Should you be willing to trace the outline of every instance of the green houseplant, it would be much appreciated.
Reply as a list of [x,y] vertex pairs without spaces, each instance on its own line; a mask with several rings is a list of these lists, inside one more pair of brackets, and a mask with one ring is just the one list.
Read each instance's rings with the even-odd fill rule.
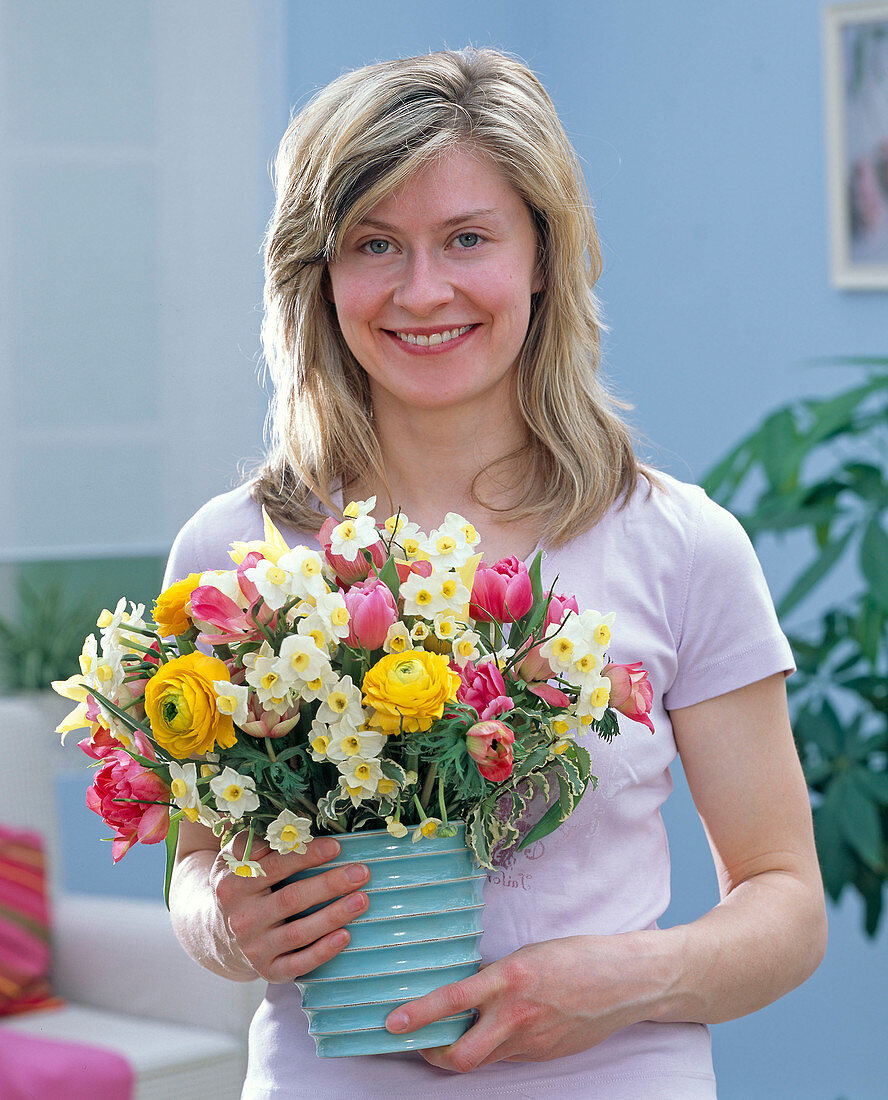
[[888,359],[863,357],[843,361],[856,369],[854,385],[827,399],[800,399],[777,409],[730,451],[707,475],[703,485],[713,497],[736,512],[753,541],[800,531],[808,550],[800,555],[800,568],[777,606],[781,619],[792,615],[789,635],[799,670],[788,682],[794,729],[812,799],[816,838],[826,890],[835,901],[848,885],[865,900],[865,930],[873,937],[879,927],[888,868],[888,516]]

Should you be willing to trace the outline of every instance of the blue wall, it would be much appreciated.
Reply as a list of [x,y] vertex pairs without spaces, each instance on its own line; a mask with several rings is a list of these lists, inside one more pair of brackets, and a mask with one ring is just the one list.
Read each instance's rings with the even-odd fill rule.
[[[378,0],[373,5],[330,0],[323,5],[291,4],[288,35],[291,103],[297,105],[341,71],[380,59],[469,44],[494,46],[518,54],[542,77],[583,160],[602,238],[605,267],[600,289],[611,331],[606,343],[607,370],[618,392],[635,405],[633,417],[653,462],[679,477],[694,480],[769,408],[794,396],[832,392],[844,378],[844,369],[806,364],[813,357],[853,353],[888,354],[888,298],[884,293],[840,292],[829,285],[821,44],[822,4],[814,0],[750,0],[735,6],[695,0],[663,5],[655,0],[621,0],[617,3],[454,0],[439,4]],[[883,1098],[888,1092],[884,999],[888,978],[885,932],[875,944],[862,938],[859,907],[851,899],[833,911],[828,959],[809,983],[763,1013],[713,1029],[721,1100]],[[667,924],[692,919],[718,900],[711,860],[681,774],[666,813],[672,843],[674,897]],[[779,591],[787,576],[777,550],[763,561],[774,589]]]

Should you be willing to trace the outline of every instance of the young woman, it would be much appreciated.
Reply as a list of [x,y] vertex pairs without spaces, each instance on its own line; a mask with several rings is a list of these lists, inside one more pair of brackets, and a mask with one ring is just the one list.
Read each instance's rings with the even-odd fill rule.
[[[788,722],[783,680],[793,663],[751,546],[737,523],[698,489],[640,467],[620,417],[598,378],[600,321],[593,292],[601,261],[578,162],[543,89],[528,69],[499,53],[484,51],[447,52],[371,66],[337,79],[295,118],[283,141],[277,166],[278,198],[267,241],[266,354],[275,385],[270,456],[258,479],[207,504],[182,530],[171,555],[167,579],[226,565],[229,542],[261,537],[263,504],[291,543],[317,544],[317,529],[349,499],[377,498],[377,521],[400,509],[427,531],[454,510],[476,525],[487,560],[545,549],[544,579],[577,594],[581,606],[617,611],[619,626],[611,660],[644,660],[654,686],[653,735],[632,722],[610,746],[586,740],[600,783],[560,830],[515,857],[487,886],[482,971],[392,1012],[388,1029],[403,1032],[470,1007],[478,1020],[453,1046],[413,1054],[317,1060],[293,983],[348,944],[348,922],[367,907],[367,868],[352,865],[271,891],[296,869],[321,865],[338,850],[334,839],[317,839],[301,857],[257,849],[267,877],[243,880],[227,871],[212,834],[198,825],[183,828],[172,896],[174,925],[189,954],[234,980],[266,979],[269,991],[251,1029],[246,1096],[526,1096],[682,1098],[715,1096],[707,1025],[757,1010],[808,978],[825,950],[825,917],[806,790]],[[657,929],[669,898],[669,860],[659,809],[671,790],[669,766],[679,752],[719,871],[721,903],[686,927]],[[285,919],[335,897],[340,900],[296,921]]]

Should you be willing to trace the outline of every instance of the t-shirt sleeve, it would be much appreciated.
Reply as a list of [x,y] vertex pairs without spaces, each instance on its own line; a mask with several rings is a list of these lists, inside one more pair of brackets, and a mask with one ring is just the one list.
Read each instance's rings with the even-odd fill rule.
[[788,674],[795,668],[791,649],[778,621],[763,571],[748,537],[737,519],[699,491],[700,506],[687,564],[685,596],[677,632],[677,674],[663,700],[667,709],[677,709],[729,692],[781,671]]

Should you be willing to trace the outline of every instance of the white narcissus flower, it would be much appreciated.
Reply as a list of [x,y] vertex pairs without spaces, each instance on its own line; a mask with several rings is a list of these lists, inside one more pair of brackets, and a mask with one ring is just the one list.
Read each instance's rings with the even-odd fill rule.
[[248,684],[254,688],[259,702],[264,708],[282,713],[292,705],[290,694],[290,682],[282,676],[278,667],[279,658],[275,656],[273,651],[267,642],[263,642],[258,652],[244,654],[245,677]]
[[349,613],[343,595],[339,590],[335,590],[316,598],[314,610],[304,619],[305,625],[308,629],[320,629],[331,643],[336,643],[348,636],[349,628]]
[[288,687],[298,692],[302,684],[328,677],[331,669],[330,661],[326,650],[318,647],[313,636],[296,633],[288,635],[281,644],[279,657],[272,667]]
[[266,873],[258,862],[247,860],[240,860],[230,852],[223,851],[222,855],[230,871],[241,877],[256,877],[265,876]]
[[330,552],[353,562],[359,555],[362,549],[370,547],[378,541],[379,535],[372,516],[364,514],[353,518],[347,518],[341,523],[334,527],[330,534],[331,543]]
[[303,546],[299,546],[279,557],[278,566],[288,571],[292,577],[292,596],[304,599],[309,598],[316,599],[327,594],[328,588],[323,575],[323,560],[317,552]]
[[385,818],[387,831],[394,837],[399,838],[406,836],[408,829],[400,821],[396,821],[393,815],[390,815]]
[[265,837],[272,849],[282,854],[294,852],[300,855],[306,851],[308,842],[312,839],[311,834],[311,823],[309,819],[297,816],[285,808],[269,826],[266,832]]
[[605,677],[598,677],[598,679],[587,682],[582,688],[575,707],[575,713],[581,724],[586,725],[601,719],[607,707],[610,695],[611,681]]
[[249,688],[244,685],[237,685],[229,681],[214,681],[213,685],[217,696],[216,703],[218,711],[223,714],[230,715],[235,725],[242,727],[248,718],[249,710]]
[[235,820],[242,818],[245,813],[255,811],[259,806],[259,798],[255,790],[255,781],[252,777],[241,775],[230,767],[225,767],[221,773],[210,780],[210,787],[215,797],[217,809]]
[[353,501],[348,503],[343,510],[343,514],[346,518],[353,519],[370,515],[375,507],[377,499],[375,495],[364,501]]
[[422,577],[418,572],[412,572],[400,586],[400,595],[403,600],[404,614],[431,619],[438,613],[447,611],[458,614],[469,599],[470,593],[457,573],[450,571],[433,571],[429,577]]
[[386,638],[383,644],[383,649],[386,654],[395,653],[400,653],[413,648],[409,632],[406,626],[403,622],[398,621],[389,627]]
[[385,779],[378,760],[353,756],[337,763],[340,773],[340,783],[348,793],[354,806],[358,806],[362,800],[376,794],[380,781]]
[[437,569],[458,569],[467,563],[472,554],[474,547],[480,540],[475,528],[457,513],[449,512],[445,517],[444,523],[430,534],[428,538],[422,545],[422,549]]
[[201,800],[197,787],[197,765],[192,762],[182,765],[172,760],[169,764],[170,778],[170,790],[176,806],[183,811],[188,819],[193,822],[198,820]]
[[245,575],[255,586],[267,606],[273,610],[280,610],[295,594],[295,580],[293,574],[283,567],[263,558],[254,567],[247,569]]
[[361,690],[355,685],[350,676],[344,676],[332,683],[323,697],[315,718],[337,731],[352,732],[358,729],[365,721]]
[[468,661],[476,661],[482,655],[479,647],[480,635],[476,632],[466,630],[454,638],[452,645],[452,654],[454,662],[463,669]]
[[331,741],[329,729],[325,724],[314,718],[311,728],[309,742],[309,750],[313,760],[320,762],[327,760],[327,754]]
[[355,757],[365,759],[378,758],[387,740],[386,735],[375,730],[363,729],[338,731],[331,728],[328,734],[329,742],[326,749],[326,758],[338,763]]

